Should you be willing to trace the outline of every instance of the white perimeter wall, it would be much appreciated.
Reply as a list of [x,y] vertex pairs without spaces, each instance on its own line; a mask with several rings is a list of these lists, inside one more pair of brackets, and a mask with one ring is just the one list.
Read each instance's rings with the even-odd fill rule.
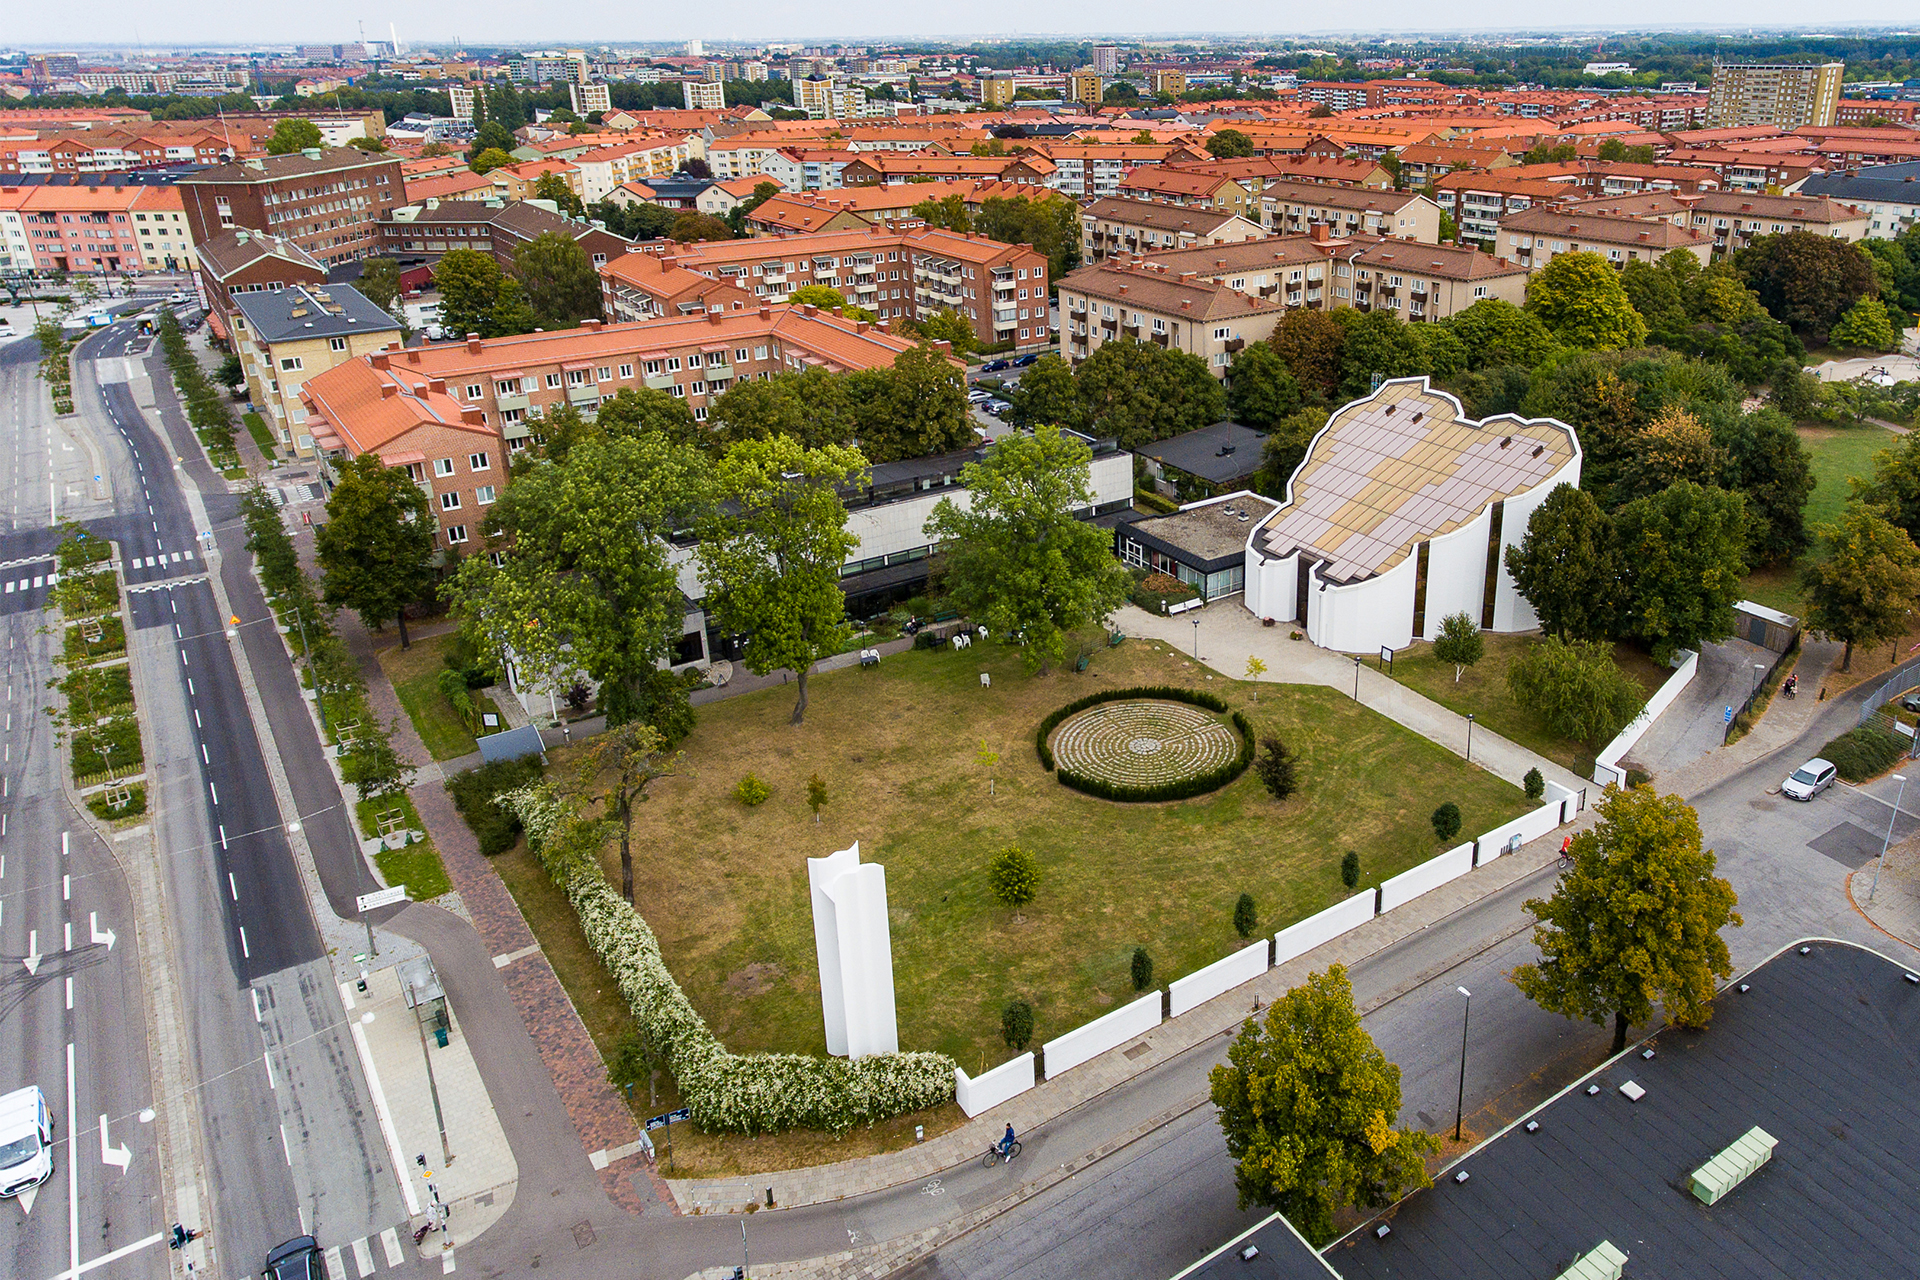
[[1604,748],[1596,759],[1593,780],[1600,784],[1624,783],[1625,773],[1617,764],[1693,679],[1697,671],[1698,653],[1689,651],[1681,664],[1649,701],[1643,713]]
[[1266,972],[1269,958],[1269,941],[1262,939],[1169,985],[1171,1014],[1176,1017],[1221,994]]
[[1491,521],[1490,507],[1463,527],[1430,540],[1426,604],[1422,640],[1436,639],[1446,616],[1465,611],[1479,626],[1484,604],[1487,543]]
[[1104,1052],[1150,1031],[1161,1023],[1162,995],[1157,989],[1133,1002],[1044,1044],[1046,1076],[1050,1079]]
[[1030,1051],[975,1078],[970,1078],[961,1068],[955,1067],[956,1101],[970,1118],[1035,1087],[1036,1080],[1035,1055]]
[[1483,865],[1507,852],[1507,846],[1515,834],[1519,836],[1523,845],[1549,833],[1561,823],[1562,801],[1570,792],[1549,784],[1550,789],[1545,802],[1540,807],[1480,836],[1477,842],[1477,865]]
[[1435,857],[1383,882],[1380,888],[1380,911],[1386,912],[1467,873],[1473,866],[1474,845],[1471,841]]
[[1374,889],[1368,889],[1280,931],[1274,937],[1274,964],[1283,964],[1363,924],[1374,917],[1377,893]]
[[1298,558],[1296,553],[1277,559],[1268,559],[1250,548],[1246,553],[1244,605],[1256,618],[1274,618],[1278,622],[1293,622],[1297,588]]

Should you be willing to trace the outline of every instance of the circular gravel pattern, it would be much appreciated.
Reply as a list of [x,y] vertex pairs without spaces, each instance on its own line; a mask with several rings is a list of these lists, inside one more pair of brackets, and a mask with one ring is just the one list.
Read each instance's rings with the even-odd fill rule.
[[1100,704],[1069,717],[1058,726],[1051,747],[1059,768],[1120,786],[1153,786],[1195,776],[1233,762],[1241,746],[1233,729],[1202,708],[1175,702],[1144,699]]

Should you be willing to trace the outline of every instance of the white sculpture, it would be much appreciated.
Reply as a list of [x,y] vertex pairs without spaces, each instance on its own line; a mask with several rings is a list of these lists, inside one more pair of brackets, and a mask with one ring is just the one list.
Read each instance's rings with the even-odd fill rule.
[[858,843],[824,858],[807,859],[828,1053],[856,1057],[899,1050],[884,869],[879,864],[860,864]]

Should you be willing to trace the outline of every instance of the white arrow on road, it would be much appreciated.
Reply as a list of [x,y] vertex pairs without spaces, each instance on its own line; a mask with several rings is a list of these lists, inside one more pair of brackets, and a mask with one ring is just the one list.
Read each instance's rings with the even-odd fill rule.
[[105,943],[110,953],[116,939],[116,934],[110,928],[103,933],[100,929],[97,922],[97,912],[89,912],[91,939],[94,944]]
[[126,1146],[112,1147],[109,1143],[108,1123],[109,1117],[102,1113],[100,1121],[101,1156],[103,1163],[119,1167],[124,1172],[130,1164],[131,1158],[130,1150]]
[[22,1191],[15,1197],[21,1206],[23,1213],[30,1215],[34,1203],[37,1198],[38,1187],[34,1186]]
[[42,959],[37,946],[37,931],[30,931],[29,953],[22,962],[31,976],[37,976],[37,970]]

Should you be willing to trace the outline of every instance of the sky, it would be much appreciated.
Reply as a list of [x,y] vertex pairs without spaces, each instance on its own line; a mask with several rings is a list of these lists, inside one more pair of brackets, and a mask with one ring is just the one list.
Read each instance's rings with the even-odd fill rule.
[[[1154,0],[1074,0],[1041,7],[1012,0],[979,0],[963,5],[904,5],[892,0],[731,0],[723,5],[647,5],[581,0],[562,6],[480,0],[409,0],[383,9],[242,3],[236,0],[157,6],[130,0],[97,0],[76,10],[62,5],[13,4],[0,43],[39,46],[110,42],[132,45],[338,43],[356,40],[361,22],[369,39],[385,39],[390,21],[399,24],[400,39],[419,43],[614,43],[669,40],[877,40],[889,38],[952,38],[1015,34],[1084,37],[1101,34],[1182,32],[1169,21],[1200,19],[1211,32],[1300,36],[1317,31],[1369,29],[1385,34],[1477,29],[1593,28],[1603,23],[1625,30],[1733,20],[1760,25],[1920,25],[1920,8],[1911,0],[1837,0],[1810,7],[1801,0],[1747,0],[1739,6],[1678,6],[1670,0],[1611,0],[1605,4],[1543,6],[1536,0],[1388,0],[1367,9],[1259,0],[1216,0],[1201,10]],[[1328,22],[1379,24],[1371,28],[1327,27]]]

